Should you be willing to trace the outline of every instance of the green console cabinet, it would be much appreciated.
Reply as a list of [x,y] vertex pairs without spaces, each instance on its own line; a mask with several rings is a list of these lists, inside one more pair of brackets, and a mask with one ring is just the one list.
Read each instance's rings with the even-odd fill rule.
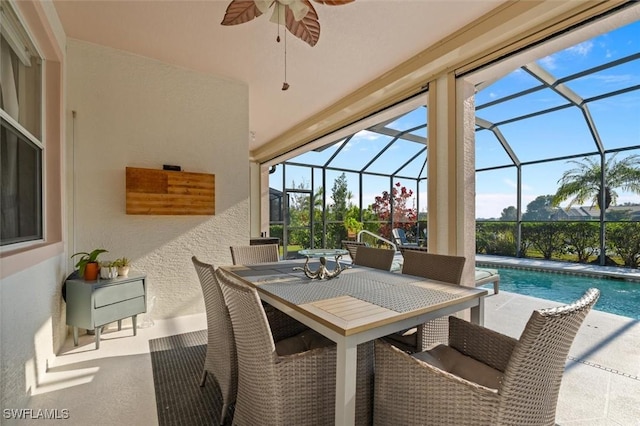
[[101,326],[118,320],[118,330],[121,330],[121,320],[131,316],[133,325],[133,335],[136,335],[137,315],[146,312],[146,276],[132,271],[127,277],[118,277],[114,279],[99,279],[95,281],[86,281],[82,279],[66,279],[66,299],[67,309],[66,324],[73,327],[74,344],[78,346],[78,327],[90,330],[95,330],[96,349],[99,349]]

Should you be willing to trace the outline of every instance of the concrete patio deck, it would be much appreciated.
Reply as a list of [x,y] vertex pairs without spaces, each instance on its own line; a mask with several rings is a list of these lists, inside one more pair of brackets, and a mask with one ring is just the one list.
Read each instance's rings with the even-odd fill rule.
[[[632,319],[598,311],[596,302],[595,309],[588,314],[571,348],[562,383],[558,402],[556,422],[560,425],[582,425],[586,426],[615,425],[625,426],[640,425],[640,322]],[[561,305],[559,303],[501,291],[496,295],[492,295],[486,298],[485,307],[485,326],[516,338],[518,338],[532,310]]]
[[[156,321],[154,326],[141,329],[136,337],[131,336],[130,324],[126,321],[122,331],[111,331],[105,334],[99,350],[94,349],[93,336],[81,336],[79,347],[74,347],[70,335],[58,357],[49,367],[49,373],[40,379],[41,387],[35,389],[28,408],[63,408],[69,410],[70,416],[68,420],[51,421],[46,423],[73,425],[97,424],[106,425],[136,424],[141,425],[158,425],[151,363],[148,340],[206,328],[205,314],[189,316]],[[592,310],[581,328],[571,349],[559,396],[556,423],[562,426],[640,426],[640,321]],[[485,308],[485,326],[517,338],[533,310],[558,305],[558,303],[502,291],[495,296],[490,289]],[[28,422],[3,419],[2,424],[28,424]]]
[[[558,404],[556,422],[560,425],[625,425],[640,425],[640,321],[599,311],[597,303],[586,318],[572,346],[563,378]],[[520,335],[532,310],[559,305],[558,303],[502,291],[486,298],[485,313],[485,326],[516,338]],[[507,266],[528,267],[630,278],[640,280],[640,271],[626,268],[616,268],[548,261],[490,256],[477,256],[476,263],[493,267]]]

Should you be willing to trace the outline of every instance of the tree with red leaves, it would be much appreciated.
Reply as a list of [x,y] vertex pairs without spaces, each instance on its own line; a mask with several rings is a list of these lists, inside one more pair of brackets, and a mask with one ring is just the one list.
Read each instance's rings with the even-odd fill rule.
[[[383,191],[381,196],[376,196],[374,202],[371,206],[371,210],[375,213],[379,221],[384,223],[380,224],[379,234],[386,238],[391,239],[391,230],[394,228],[402,228],[410,239],[413,235],[417,220],[417,212],[416,207],[407,207],[407,201],[413,197],[413,190],[405,188],[400,182],[396,182],[391,192]],[[391,219],[392,209],[393,211],[393,216]]]

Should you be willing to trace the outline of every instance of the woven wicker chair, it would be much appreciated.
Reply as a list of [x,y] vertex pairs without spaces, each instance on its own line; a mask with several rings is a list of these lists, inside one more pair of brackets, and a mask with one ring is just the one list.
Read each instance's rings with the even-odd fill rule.
[[387,249],[370,247],[366,246],[362,246],[357,249],[357,257],[353,260],[353,264],[363,266],[384,270],[390,270],[394,259],[395,251]]
[[[200,386],[205,386],[208,372],[213,375],[220,388],[223,399],[220,424],[224,424],[228,411],[228,407],[235,402],[237,390],[237,356],[231,321],[222,291],[216,278],[213,265],[202,262],[193,256],[192,261],[198,275],[204,297],[207,320],[208,340],[207,349]],[[309,328],[273,307],[266,308],[268,323],[275,340],[279,341],[297,334]]]
[[233,265],[249,265],[262,263],[275,262],[279,261],[279,253],[277,244],[266,244],[262,245],[236,246],[230,246]]
[[[406,249],[403,253],[404,260],[402,269],[402,273],[455,284],[460,284],[466,259],[464,257],[429,253],[423,250]],[[441,317],[429,321],[422,325],[412,329],[387,336],[390,342],[408,352],[416,352],[421,351],[435,344],[447,342],[448,332],[448,322],[447,317]]]
[[[218,269],[216,274],[229,308],[237,348],[239,372],[238,391],[234,414],[234,425],[333,425],[335,420],[336,345],[317,348],[290,355],[281,356],[277,353],[273,338],[266,323],[263,309],[256,291],[222,269]],[[371,424],[372,417],[373,363],[373,342],[358,345],[356,418],[358,424]]]
[[366,242],[354,241],[346,240],[342,240],[341,243],[342,247],[348,251],[352,261],[354,261],[356,257],[358,248],[363,246],[367,246]]
[[554,425],[558,395],[568,352],[582,322],[599,297],[599,289],[588,289],[582,298],[570,305],[534,311],[518,340],[454,317],[450,317],[449,346],[442,345],[430,351],[410,355],[381,340],[376,341],[375,354],[375,382],[374,421],[376,425],[402,424],[409,425]]
[[428,252],[428,248],[425,246],[400,246],[398,249],[404,257],[404,253],[409,250],[418,251]]
[[[500,276],[497,269],[475,267],[475,286],[477,287],[482,286],[486,284],[493,284],[494,294],[499,294]],[[429,248],[422,246],[418,247],[400,247],[399,250],[404,257],[404,252],[410,250],[417,251],[422,251],[427,252]]]
[[[233,265],[250,265],[275,262],[279,261],[279,253],[277,244],[266,244],[262,245],[236,246],[230,246]],[[265,309],[274,338],[277,341],[291,336],[308,328],[301,323],[265,302],[262,303]]]
[[194,255],[192,260],[200,281],[204,298],[207,318],[208,340],[207,349],[200,386],[205,386],[208,371],[213,375],[221,390],[223,401],[220,424],[224,424],[229,406],[235,402],[237,387],[237,357],[231,322],[221,289],[216,279],[213,265],[199,261]]

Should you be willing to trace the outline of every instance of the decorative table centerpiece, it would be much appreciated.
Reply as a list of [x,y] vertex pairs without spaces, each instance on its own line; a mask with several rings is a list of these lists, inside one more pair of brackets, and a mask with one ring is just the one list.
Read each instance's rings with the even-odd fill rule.
[[[303,267],[295,267],[294,270],[302,270],[309,279],[330,279],[339,275],[344,268],[342,268],[339,261],[343,255],[348,254],[348,251],[343,249],[307,249],[301,250],[298,253],[306,257],[306,261]],[[319,258],[320,264],[319,268],[315,271],[311,271],[308,264],[311,258]],[[336,265],[334,270],[329,270],[326,265],[327,265],[327,256],[334,256]]]

